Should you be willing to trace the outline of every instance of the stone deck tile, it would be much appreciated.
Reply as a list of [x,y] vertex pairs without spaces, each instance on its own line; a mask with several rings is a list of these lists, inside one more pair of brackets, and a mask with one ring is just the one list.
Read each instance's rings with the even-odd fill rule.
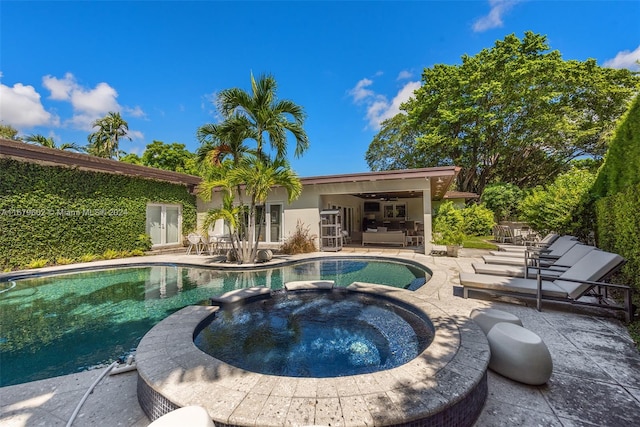
[[291,403],[291,397],[275,396],[271,395],[266,400],[260,412],[257,416],[255,422],[257,426],[266,427],[275,427],[284,425]]
[[250,393],[235,407],[227,422],[232,425],[239,425],[250,426],[257,425],[255,422],[257,417],[262,411],[262,409],[267,401],[269,396],[264,394]]
[[291,426],[297,426],[313,425],[315,421],[315,406],[316,402],[315,398],[293,397],[291,401],[284,425]]
[[374,420],[368,408],[365,400],[362,395],[353,395],[349,396],[341,396],[339,400],[342,411],[345,427],[351,427],[374,426]]
[[339,398],[335,397],[329,398],[318,398],[315,405],[315,413],[314,424],[321,426],[344,426],[345,424]]

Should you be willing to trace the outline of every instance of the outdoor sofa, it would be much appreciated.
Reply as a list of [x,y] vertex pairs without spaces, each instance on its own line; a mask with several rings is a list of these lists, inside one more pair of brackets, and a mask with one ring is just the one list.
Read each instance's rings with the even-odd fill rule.
[[376,229],[371,229],[366,231],[362,233],[362,247],[366,244],[399,244],[406,247],[406,240],[404,231],[399,230],[395,230],[387,231],[385,227],[379,227]]

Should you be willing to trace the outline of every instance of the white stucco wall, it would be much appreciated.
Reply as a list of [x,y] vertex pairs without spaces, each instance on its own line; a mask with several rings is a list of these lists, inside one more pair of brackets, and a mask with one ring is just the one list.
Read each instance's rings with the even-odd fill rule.
[[[307,185],[298,199],[288,204],[286,190],[282,188],[275,188],[269,195],[268,203],[279,203],[283,204],[282,235],[285,239],[295,232],[298,223],[310,230],[311,234],[319,236],[320,210],[333,206],[348,207],[353,208],[354,217],[353,232],[362,230],[363,207],[364,199],[350,194],[367,193],[372,194],[390,191],[416,191],[418,198],[400,199],[394,203],[405,203],[409,221],[423,222],[425,248],[430,251],[431,233],[431,202],[430,183],[428,179],[411,179],[336,183]],[[198,199],[198,229],[202,231],[202,224],[207,210],[212,208],[221,206],[222,202],[221,194],[214,192],[210,202],[204,202]],[[214,234],[222,232],[221,225],[216,227]],[[387,202],[380,201],[381,211]],[[425,196],[419,199],[420,194]]]

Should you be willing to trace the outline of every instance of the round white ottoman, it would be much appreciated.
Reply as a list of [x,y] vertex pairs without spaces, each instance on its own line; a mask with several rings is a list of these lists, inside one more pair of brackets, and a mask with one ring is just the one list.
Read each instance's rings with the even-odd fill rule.
[[195,406],[186,406],[170,412],[162,416],[151,423],[148,427],[180,427],[184,426],[195,427],[215,427],[215,426],[211,418],[207,412],[203,407],[194,405]]
[[478,325],[483,331],[486,336],[494,325],[501,322],[511,323],[517,325],[522,326],[521,320],[516,316],[510,313],[500,310],[489,308],[484,309],[475,309],[471,311],[470,316]]
[[540,385],[546,383],[551,376],[553,368],[551,356],[547,347],[539,336],[533,332],[520,326],[509,323],[496,323],[487,335],[491,353],[489,368],[500,374],[513,380],[532,385]]

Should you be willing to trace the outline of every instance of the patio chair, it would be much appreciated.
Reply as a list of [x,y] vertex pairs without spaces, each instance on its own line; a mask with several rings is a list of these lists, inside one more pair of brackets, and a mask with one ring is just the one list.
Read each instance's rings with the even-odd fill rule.
[[196,233],[189,233],[186,240],[190,241],[186,253],[188,256],[195,247],[196,254],[199,255],[202,253],[204,247],[204,243],[201,235]]
[[570,248],[566,253],[556,260],[550,261],[538,258],[531,258],[525,261],[521,261],[521,265],[517,266],[513,265],[477,263],[473,263],[472,265],[476,273],[481,274],[490,274],[502,276],[517,277],[527,278],[531,275],[535,276],[541,269],[544,276],[558,276],[567,270],[587,254],[591,251],[597,249],[593,246],[585,245],[578,243]]
[[[604,307],[610,309],[624,311],[627,323],[633,319],[634,311],[632,304],[632,290],[629,286],[604,282],[608,277],[624,265],[626,261],[619,255],[599,250],[592,250],[572,266],[557,277],[544,276],[538,272],[536,279],[529,279],[473,273],[460,272],[460,282],[463,287],[463,297],[468,298],[470,290],[487,293],[494,295],[504,295],[523,299],[536,298],[536,307],[540,312],[543,300],[563,302],[574,304]],[[623,304],[618,304],[608,298],[608,292],[611,288],[623,293]]]
[[503,243],[507,243],[509,242],[516,245],[521,241],[521,238],[515,234],[513,229],[507,225],[497,225],[497,241]]
[[545,248],[528,248],[523,254],[517,253],[510,253],[491,255],[484,255],[483,260],[489,264],[496,264],[513,265],[518,266],[523,265],[527,258],[537,257],[552,260],[558,259],[568,251],[573,246],[579,242],[572,236],[561,236],[555,240],[552,244]]
[[343,245],[349,243],[351,243],[351,236],[350,236],[348,231],[346,230],[342,230],[342,233]]

